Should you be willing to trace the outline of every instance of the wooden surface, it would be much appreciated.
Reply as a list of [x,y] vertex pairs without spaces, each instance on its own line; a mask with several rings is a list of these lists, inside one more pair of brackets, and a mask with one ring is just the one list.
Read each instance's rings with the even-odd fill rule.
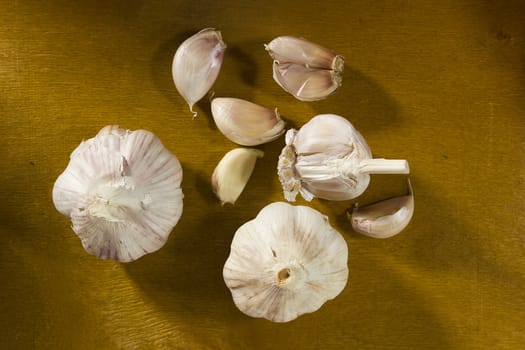
[[[523,349],[525,342],[525,221],[524,217],[525,161],[525,8],[520,1],[291,1],[283,2],[245,1],[127,1],[12,1],[0,0],[0,194],[0,247],[0,349]],[[270,107],[277,106],[290,126],[300,126],[316,114],[335,113],[345,116],[364,134],[375,156],[409,159],[417,208],[410,226],[398,236],[383,241],[365,238],[353,233],[343,214],[354,202],[313,201],[310,205],[327,215],[348,242],[350,277],[345,291],[318,311],[283,325],[247,317],[236,310],[221,275],[234,231],[269,202],[283,200],[275,169],[283,138],[261,147],[266,153],[236,206],[221,207],[210,190],[210,176],[222,154],[235,147],[214,128],[207,100],[197,105],[198,117],[194,120],[172,84],[170,69],[173,53],[185,37],[210,25],[220,29],[228,46],[224,65],[214,89],[217,96],[239,97]],[[55,211],[51,197],[52,184],[66,166],[71,150],[109,123],[132,129],[144,128],[157,134],[184,166],[185,211],[165,247],[129,265],[100,260],[85,253],[68,220]],[[300,35],[334,50],[347,58],[342,88],[323,102],[303,103],[284,93],[271,79],[271,62],[262,45],[278,35]],[[405,191],[404,177],[374,176],[361,204]]]

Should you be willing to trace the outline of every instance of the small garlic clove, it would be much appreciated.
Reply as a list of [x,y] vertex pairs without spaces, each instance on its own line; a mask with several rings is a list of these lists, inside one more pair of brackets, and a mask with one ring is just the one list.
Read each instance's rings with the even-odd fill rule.
[[281,202],[267,204],[254,219],[243,224],[236,232],[232,241],[230,254],[223,268],[223,278],[232,295],[233,301],[240,311],[252,317],[262,317],[274,322],[290,322],[301,315],[316,311],[327,301],[335,298],[346,286],[348,275],[348,247],[343,237],[329,223],[327,217],[316,210],[305,206],[294,206]]
[[413,215],[414,209],[414,197],[412,193],[411,194],[392,198],[361,207],[356,204],[352,211],[348,216],[355,231],[364,235],[375,238],[388,238],[398,234],[407,227]]
[[341,73],[344,67],[344,60],[342,56],[336,54],[330,50],[317,44],[311,42],[305,39],[291,36],[281,36],[274,39],[269,43],[265,45],[265,48],[273,59],[281,63],[292,63],[315,69],[332,70]]
[[53,200],[57,210],[71,219],[73,230],[79,237],[86,251],[102,259],[111,259],[122,262],[132,261],[161,248],[181,216],[183,207],[183,195],[180,186],[182,179],[182,169],[176,157],[166,149],[155,135],[145,130],[130,131],[114,126],[109,126],[102,129],[95,137],[82,142],[72,153],[66,170],[58,177],[53,188]]
[[234,204],[244,189],[254,169],[257,158],[261,158],[265,155],[261,150],[249,148],[235,148],[227,153],[220,161],[213,172],[212,179],[212,188],[214,192],[224,206],[225,203]]
[[332,94],[341,86],[342,79],[339,72],[331,70],[309,68],[301,64],[289,63],[280,63],[274,60],[273,69],[273,77],[279,86],[299,100],[304,101],[315,101],[323,99]]
[[275,140],[284,133],[285,122],[279,116],[277,109],[273,110],[263,107],[251,102],[236,98],[214,98],[211,103],[211,109],[213,117],[218,128],[228,139],[238,144],[246,146],[255,146]]
[[196,117],[197,113],[193,111],[193,105],[207,94],[216,80],[220,71],[226,46],[222,39],[221,32],[211,28],[207,28],[202,30],[184,41],[177,50],[174,57],[172,65],[172,73],[174,82],[177,89],[181,95],[188,104],[191,111]]

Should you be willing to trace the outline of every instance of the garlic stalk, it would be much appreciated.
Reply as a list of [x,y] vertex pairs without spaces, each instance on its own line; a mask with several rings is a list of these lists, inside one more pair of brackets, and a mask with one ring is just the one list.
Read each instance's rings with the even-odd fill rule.
[[288,130],[286,134],[286,145],[279,156],[278,173],[285,197],[289,201],[294,201],[299,192],[305,200],[309,201],[316,197],[324,199],[337,201],[353,199],[365,191],[370,181],[370,174],[378,173],[385,174],[404,174],[409,173],[408,161],[404,160],[372,159],[371,151],[365,140],[349,121],[342,117],[332,114],[322,114],[313,118],[297,131],[293,129]]
[[344,67],[344,58],[325,48],[317,44],[307,41],[306,39],[289,36],[282,36],[276,38],[264,47],[274,60],[273,67],[273,78],[283,89],[301,101],[314,101],[322,99],[333,93],[341,86],[342,80],[342,74]]
[[230,254],[224,266],[223,273],[224,280],[232,295],[235,305],[244,313],[252,317],[262,317],[275,322],[288,322],[303,314],[316,311],[327,301],[336,297],[346,286],[348,275],[348,249],[344,238],[328,223],[328,218],[312,208],[304,206],[294,206],[281,202],[267,204],[254,219],[243,224],[236,232],[232,241]]
[[225,154],[216,167],[212,176],[212,188],[214,192],[224,206],[225,203],[234,204],[244,189],[254,169],[257,158],[261,158],[265,155],[261,150],[248,148],[236,148]]
[[277,109],[273,110],[263,107],[251,102],[236,98],[214,98],[211,103],[211,109],[213,117],[218,128],[227,138],[236,143],[241,145],[248,146],[258,145],[272,141],[276,139],[284,133],[284,129],[285,123],[280,117]]
[[188,105],[195,118],[197,114],[193,109],[193,105],[207,94],[216,80],[220,71],[226,46],[222,39],[221,32],[212,28],[208,28],[200,31],[184,41],[179,47],[175,53],[172,65],[172,73],[174,82],[177,89]]
[[384,200],[365,206],[361,207],[356,204],[351,213],[347,214],[354,230],[357,232],[373,238],[388,238],[396,235],[406,228],[412,218],[414,210],[414,198],[409,181],[410,194],[391,198]]
[[57,210],[71,219],[74,232],[79,236],[86,251],[102,259],[111,259],[123,262],[133,261],[148,253],[158,250],[164,245],[171,231],[181,217],[183,206],[183,195],[180,186],[182,179],[182,168],[176,157],[166,149],[155,135],[145,130],[130,131],[114,126],[106,126],[95,137],[82,142],[71,154],[68,166],[55,182],[53,190],[53,200]]

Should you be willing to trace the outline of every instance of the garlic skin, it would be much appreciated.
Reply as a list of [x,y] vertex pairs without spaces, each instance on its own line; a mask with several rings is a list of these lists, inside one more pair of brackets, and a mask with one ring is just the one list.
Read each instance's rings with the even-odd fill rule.
[[391,237],[398,234],[406,228],[412,219],[414,211],[414,198],[409,181],[410,194],[391,198],[368,205],[364,206],[360,206],[356,203],[351,213],[347,214],[353,229],[357,232],[370,237],[383,239]]
[[313,118],[297,131],[293,129],[288,130],[285,137],[286,145],[279,156],[278,173],[283,189],[286,200],[294,201],[299,192],[305,200],[310,201],[315,197],[329,200],[340,201],[352,199],[363,193],[368,186],[371,173],[398,174],[404,174],[409,172],[408,161],[401,160],[372,159],[371,151],[364,138],[353,126],[349,121],[340,116],[332,114],[322,114]]
[[328,49],[305,39],[291,36],[281,36],[274,39],[269,43],[265,45],[265,48],[273,59],[281,63],[293,63],[314,69],[334,70],[341,73],[344,68],[344,60],[343,56],[339,55]]
[[279,86],[299,100],[306,102],[320,100],[334,93],[342,85],[342,78],[340,73],[331,70],[321,69],[314,69],[301,65],[293,63],[279,63],[274,60],[273,69],[273,77]]
[[213,173],[211,182],[213,191],[220,200],[222,205],[227,203],[234,204],[244,189],[254,169],[257,158],[262,158],[265,154],[261,150],[249,148],[237,148],[230,151],[220,160]]
[[218,76],[222,63],[226,46],[222,38],[221,32],[212,28],[207,28],[200,31],[184,41],[178,48],[174,56],[172,66],[172,72],[173,80],[178,91],[188,105],[194,117],[198,114],[193,109],[194,104],[205,96],[211,88]]
[[336,230],[331,227],[326,216],[311,208],[304,206],[294,206],[281,202],[267,204],[254,219],[243,224],[236,232],[232,241],[230,254],[224,266],[223,275],[225,283],[230,290],[235,304],[242,312],[252,317],[262,317],[274,322],[288,322],[303,314],[316,311],[327,301],[336,297],[346,286],[348,275],[348,249],[345,240]]
[[228,139],[238,144],[246,146],[253,146],[270,142],[281,136],[284,132],[285,123],[280,117],[277,109],[273,110],[242,99],[234,98],[214,98],[211,103],[211,109],[213,117],[218,128]]
[[166,149],[155,135],[145,130],[130,131],[114,126],[105,126],[95,137],[82,142],[71,154],[68,166],[55,182],[53,190],[54,205],[59,212],[71,219],[74,232],[78,235],[86,251],[102,259],[111,259],[122,262],[130,262],[159,249],[164,245],[171,231],[181,217],[183,208],[183,194],[180,186],[182,179],[182,168],[176,157]]
[[298,38],[290,36],[282,36],[276,38],[264,47],[274,60],[273,65],[273,77],[276,83],[296,98],[302,101],[315,101],[323,99],[332,94],[342,85],[342,73],[344,69],[344,58],[328,49],[302,38]]

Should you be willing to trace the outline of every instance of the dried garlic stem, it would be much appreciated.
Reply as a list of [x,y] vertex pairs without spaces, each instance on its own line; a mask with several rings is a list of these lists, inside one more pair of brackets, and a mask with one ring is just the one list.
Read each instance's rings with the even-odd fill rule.
[[375,174],[409,174],[410,172],[409,166],[407,160],[397,160],[378,158],[372,159],[364,159],[360,161],[358,168],[358,173]]

